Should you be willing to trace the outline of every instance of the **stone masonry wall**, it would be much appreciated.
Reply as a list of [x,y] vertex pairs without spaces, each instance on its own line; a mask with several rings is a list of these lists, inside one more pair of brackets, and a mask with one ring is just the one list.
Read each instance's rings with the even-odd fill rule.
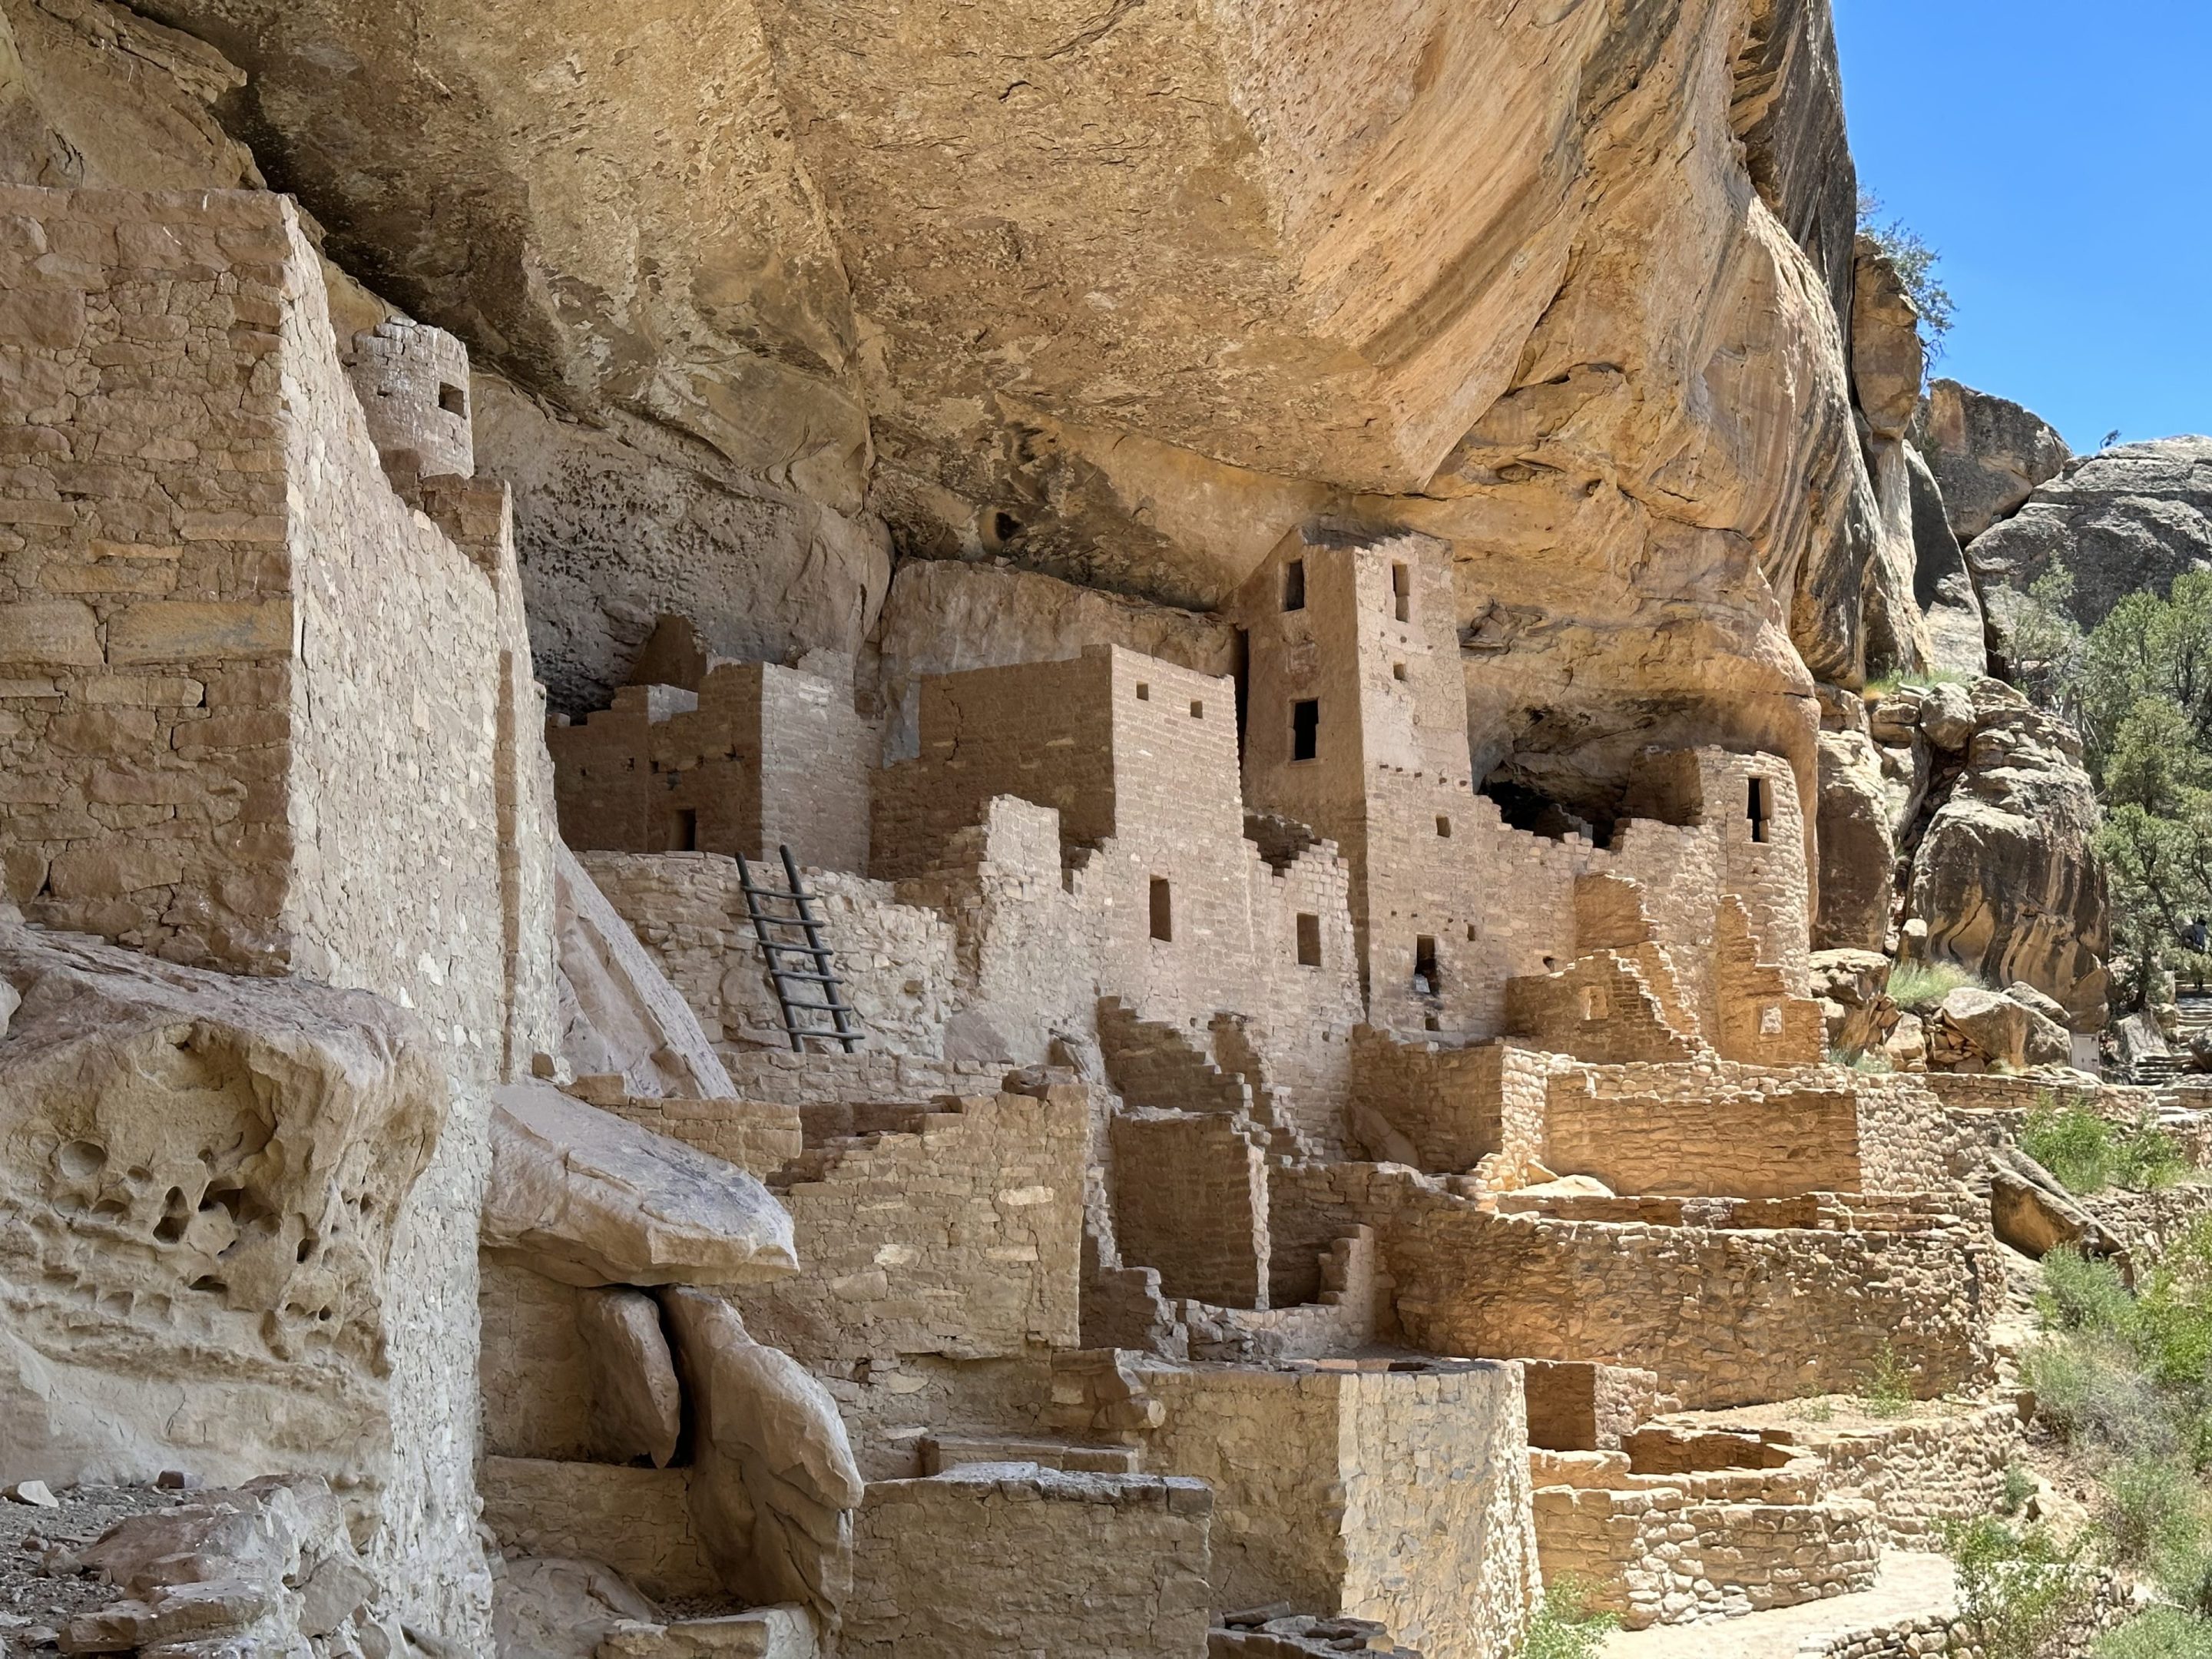
[[[1862,1189],[1857,1100],[1848,1090],[1727,1088],[1714,1079],[1704,1087],[1636,1093],[1615,1076],[1578,1066],[1559,1070],[1550,1078],[1542,1163],[1556,1174],[1591,1176],[1617,1193],[1765,1198]],[[1676,1067],[1624,1068],[1658,1082]]]
[[264,194],[6,191],[0,200],[8,246],[0,422],[15,457],[0,503],[0,741],[12,744],[0,817],[0,865],[33,920],[234,972],[302,971],[416,1007],[446,1050],[455,1103],[434,1161],[409,1199],[393,1243],[391,1352],[396,1455],[369,1559],[423,1626],[473,1639],[489,1591],[471,1521],[475,1440],[475,1236],[489,1085],[550,1046],[550,845],[533,743],[537,719],[503,508],[470,548],[395,495],[335,349],[319,260],[286,201]]
[[1519,1638],[1536,1584],[1521,1383],[1516,1367],[1440,1361],[1413,1370],[1305,1366],[1273,1370],[1223,1366],[1145,1369],[1141,1376],[1166,1414],[1146,1447],[1149,1467],[1204,1480],[1214,1488],[1213,1605],[1230,1608],[1287,1601],[1301,1611],[1370,1619],[1433,1659],[1477,1659],[1510,1650]]
[[[578,859],[716,1041],[750,1047],[781,1048],[788,1046],[732,857],[707,853],[640,854],[585,852]],[[886,884],[839,872],[812,871],[807,874],[845,991],[872,1051],[935,1058],[942,1054],[945,1024],[953,1011],[954,939],[950,924],[932,910],[896,902]]]
[[1022,1355],[1030,1346],[1071,1347],[1077,1342],[1079,1257],[1090,1103],[1081,1089],[1056,1085],[1042,1097],[1003,1094],[946,1102],[917,1118],[913,1130],[842,1138],[812,1149],[771,1182],[793,1215],[798,1275],[731,1293],[755,1338],[817,1366],[921,1353],[981,1358]]
[[927,1479],[872,1483],[855,1522],[854,1595],[847,1611],[841,1650],[853,1659],[969,1659],[977,1655],[1085,1655],[1099,1659],[1201,1659],[1210,1620],[1206,1579],[1207,1532],[1213,1497],[1200,1482],[1152,1476],[1062,1473],[1023,1463],[967,1465]]

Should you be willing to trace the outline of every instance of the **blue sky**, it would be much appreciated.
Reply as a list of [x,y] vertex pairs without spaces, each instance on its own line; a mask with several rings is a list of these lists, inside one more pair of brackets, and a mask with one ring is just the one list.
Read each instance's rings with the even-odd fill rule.
[[2091,449],[2114,427],[2130,440],[2212,430],[2212,0],[1835,0],[1850,136],[1863,183],[1943,255],[1940,274],[1956,299],[1958,319],[1936,372],[2025,404],[2054,423],[2078,452]]

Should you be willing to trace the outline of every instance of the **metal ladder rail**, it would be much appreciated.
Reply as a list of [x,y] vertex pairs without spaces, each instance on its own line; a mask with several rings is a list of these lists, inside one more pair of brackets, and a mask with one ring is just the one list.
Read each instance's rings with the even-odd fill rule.
[[[756,882],[750,861],[738,854],[741,886],[768,974],[783,1013],[783,1023],[793,1052],[805,1053],[808,1038],[838,1042],[845,1053],[855,1052],[862,1036],[854,1012],[843,998],[842,980],[835,971],[833,953],[823,936],[824,921],[813,911],[813,896],[806,889],[787,844],[778,848],[789,885],[781,890]],[[794,998],[789,988],[793,985],[820,987],[820,1001]],[[777,938],[771,929],[799,930],[805,942]],[[796,915],[778,915],[766,908],[769,902],[791,905]],[[832,1023],[828,1030],[803,1017],[826,1013]],[[786,967],[781,960],[785,956],[810,963],[811,968]]]

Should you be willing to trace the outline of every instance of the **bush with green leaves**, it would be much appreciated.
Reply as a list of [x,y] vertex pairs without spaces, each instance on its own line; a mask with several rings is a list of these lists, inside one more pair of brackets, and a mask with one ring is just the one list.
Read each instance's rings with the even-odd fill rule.
[[1889,1341],[1881,1341],[1858,1380],[1857,1398],[1861,1407],[1872,1416],[1891,1417],[1900,1415],[1911,1409],[1916,1399],[1911,1374]]
[[2059,1545],[2047,1531],[2038,1528],[2015,1528],[1994,1517],[1948,1525],[1943,1536],[1956,1568],[1961,1617],[1983,1626],[1987,1659],[2041,1659],[2062,1630],[2080,1589],[2080,1550]]
[[1942,256],[1899,217],[1884,218],[1885,210],[1878,197],[1863,190],[1858,198],[1859,231],[1872,239],[1896,269],[1900,283],[1919,312],[1922,333],[1930,361],[1939,357],[1955,319],[1955,301],[1935,272]]
[[1901,1010],[1919,1014],[1930,1010],[1952,991],[1967,986],[1983,986],[1984,982],[1974,972],[1954,962],[1899,962],[1892,970],[1887,993]]
[[2131,1127],[2116,1126],[2080,1104],[2060,1105],[2046,1092],[2029,1115],[2021,1139],[2021,1147],[2075,1194],[2096,1194],[2114,1184],[2136,1192],[2156,1190],[2172,1184],[2189,1165],[2174,1139],[2147,1116]]
[[1602,1650],[1607,1634],[1619,1626],[1617,1618],[1589,1611],[1588,1588],[1572,1577],[1564,1575],[1549,1582],[1519,1650],[1521,1659],[1594,1659]]
[[2156,1607],[2098,1639],[2092,1650],[2093,1659],[2212,1659],[2212,1620],[2176,1608]]

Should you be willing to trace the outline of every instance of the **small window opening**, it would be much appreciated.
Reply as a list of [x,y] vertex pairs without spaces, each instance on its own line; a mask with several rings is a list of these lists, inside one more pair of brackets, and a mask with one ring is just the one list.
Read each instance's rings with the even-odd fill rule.
[[1753,777],[1749,781],[1747,814],[1751,826],[1751,840],[1756,843],[1764,843],[1768,840],[1769,809],[1766,779]]
[[1418,936],[1415,942],[1414,989],[1419,995],[1436,995],[1441,993],[1441,978],[1438,968],[1435,939],[1431,936]]
[[1297,961],[1301,966],[1319,968],[1322,964],[1322,949],[1320,923],[1318,915],[1301,913],[1296,916],[1296,935]]
[[1205,715],[1205,706],[1202,700],[1194,700],[1189,706],[1191,719],[1202,720]]
[[1318,700],[1300,700],[1292,704],[1292,761],[1308,761],[1317,758]]
[[1172,943],[1173,936],[1172,902],[1170,884],[1166,878],[1152,878],[1150,883],[1150,935],[1152,939]]
[[1471,922],[1466,926],[1466,938],[1468,943],[1474,943],[1479,941],[1479,929],[1477,924]]
[[1306,605],[1305,568],[1303,559],[1287,561],[1284,568],[1282,610],[1286,612],[1302,611]]
[[1151,689],[1148,683],[1140,683],[1135,686],[1135,695],[1138,701],[1150,701]]
[[671,815],[668,840],[668,850],[680,852],[697,851],[697,813],[696,809],[684,808],[673,811]]
[[1436,832],[1440,838],[1449,838],[1451,835],[1451,822],[1448,816],[1439,815],[1435,818]]
[[1392,567],[1392,587],[1396,620],[1401,623],[1410,622],[1410,568],[1405,562],[1393,562]]
[[1406,663],[1400,662],[1393,664],[1392,672],[1394,680],[1400,683],[1405,683],[1407,679],[1407,670]]
[[467,410],[465,392],[461,386],[449,384],[441,384],[438,393],[438,404],[442,410],[456,416],[465,416]]

